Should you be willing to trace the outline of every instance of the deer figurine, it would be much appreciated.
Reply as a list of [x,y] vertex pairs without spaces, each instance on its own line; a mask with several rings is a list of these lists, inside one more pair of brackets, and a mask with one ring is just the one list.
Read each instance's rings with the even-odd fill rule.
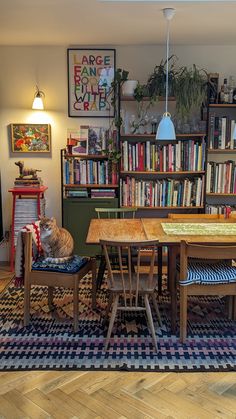
[[41,170],[37,169],[28,168],[24,168],[24,162],[22,161],[17,161],[19,162],[15,162],[15,166],[16,164],[19,168],[19,173],[20,171],[19,177],[22,178],[27,178],[31,177],[33,179],[37,179],[37,172],[41,172]]

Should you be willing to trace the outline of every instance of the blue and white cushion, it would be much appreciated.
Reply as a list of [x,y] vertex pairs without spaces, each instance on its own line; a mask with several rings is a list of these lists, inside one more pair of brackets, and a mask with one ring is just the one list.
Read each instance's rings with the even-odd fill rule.
[[61,263],[49,262],[44,259],[45,258],[40,258],[32,264],[32,270],[58,272],[72,274],[77,272],[86,264],[89,259],[89,258],[76,255],[74,255],[73,258],[67,261]]
[[225,261],[219,261],[212,263],[207,262],[202,260],[200,261],[188,261],[187,279],[184,281],[180,281],[180,285],[199,284],[206,284],[204,285],[213,284],[223,284],[236,282],[236,266],[231,266]]

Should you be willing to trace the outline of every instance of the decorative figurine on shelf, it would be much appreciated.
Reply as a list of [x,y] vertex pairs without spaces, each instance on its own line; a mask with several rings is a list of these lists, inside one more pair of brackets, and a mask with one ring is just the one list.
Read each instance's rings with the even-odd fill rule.
[[38,179],[37,174],[37,172],[41,172],[41,170],[37,169],[28,168],[24,168],[24,162],[22,161],[17,161],[19,162],[15,162],[15,166],[16,164],[19,168],[19,173],[20,171],[19,178],[25,178]]

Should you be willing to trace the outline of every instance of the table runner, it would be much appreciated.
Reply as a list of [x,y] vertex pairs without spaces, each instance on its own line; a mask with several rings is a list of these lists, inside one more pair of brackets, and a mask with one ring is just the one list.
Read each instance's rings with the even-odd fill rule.
[[164,231],[167,235],[214,235],[212,236],[219,235],[221,236],[226,235],[236,235],[236,223],[179,223],[161,223],[162,227]]

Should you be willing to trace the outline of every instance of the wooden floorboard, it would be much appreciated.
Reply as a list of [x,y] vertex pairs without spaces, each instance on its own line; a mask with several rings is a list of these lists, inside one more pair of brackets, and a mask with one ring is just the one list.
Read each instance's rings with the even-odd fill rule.
[[0,373],[0,419],[34,418],[83,419],[89,418],[93,419],[142,419],[155,418],[160,419],[164,418],[185,419],[210,419],[227,418],[236,419],[236,373],[232,372],[220,373],[157,373],[107,372],[43,371],[13,372]]

